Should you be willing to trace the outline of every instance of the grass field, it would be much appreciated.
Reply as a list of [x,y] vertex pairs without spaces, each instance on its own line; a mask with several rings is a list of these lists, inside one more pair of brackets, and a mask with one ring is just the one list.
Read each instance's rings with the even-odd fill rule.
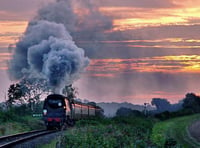
[[200,119],[200,114],[195,114],[197,115],[192,115],[188,116],[180,117],[156,123],[153,128],[151,138],[152,142],[156,144],[159,147],[163,147],[166,141],[167,141],[173,145],[173,142],[176,147],[183,147],[187,148],[196,147],[200,147],[200,145],[188,136],[188,132],[187,130],[189,125],[194,121]]

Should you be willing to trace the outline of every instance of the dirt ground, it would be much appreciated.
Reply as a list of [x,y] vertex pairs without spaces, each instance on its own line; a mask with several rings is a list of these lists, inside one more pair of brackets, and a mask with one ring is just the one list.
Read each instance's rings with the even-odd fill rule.
[[189,132],[191,136],[199,142],[200,142],[200,121],[199,120],[194,122],[189,126]]

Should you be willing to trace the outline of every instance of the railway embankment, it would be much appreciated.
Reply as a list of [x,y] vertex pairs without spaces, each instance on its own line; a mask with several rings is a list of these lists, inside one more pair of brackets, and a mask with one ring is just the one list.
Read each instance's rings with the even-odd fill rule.
[[[199,127],[200,123],[199,118],[200,120],[200,114],[193,114],[195,115],[190,115],[186,116],[173,118],[168,120],[157,122],[154,126],[152,132],[151,138],[152,142],[156,144],[158,147],[162,147],[166,145],[173,145],[177,147],[184,147],[189,148],[193,147],[195,147],[193,148],[200,147],[199,143],[192,137],[199,136],[199,132],[197,135],[197,131],[199,131]],[[195,130],[195,134],[194,132]]]

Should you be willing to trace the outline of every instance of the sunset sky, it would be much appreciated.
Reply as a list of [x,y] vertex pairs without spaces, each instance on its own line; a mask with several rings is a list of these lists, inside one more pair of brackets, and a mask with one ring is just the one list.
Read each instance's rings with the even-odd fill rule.
[[[122,102],[126,101],[136,104],[150,103],[152,98],[167,98],[172,104],[184,98],[184,95],[189,92],[193,92],[199,95],[200,89],[200,6],[200,0],[112,0],[91,0],[91,8],[95,4],[95,9],[102,17],[96,18],[87,11],[88,6],[83,8],[79,5],[73,4],[74,14],[79,18],[75,27],[75,31],[71,33],[74,40],[77,45],[85,50],[85,54],[90,58],[90,64],[80,78],[74,85],[78,88],[80,98],[100,102]],[[3,100],[5,94],[11,82],[7,73],[8,68],[7,63],[12,57],[13,52],[12,48],[22,35],[26,29],[28,22],[36,16],[37,10],[50,2],[55,0],[15,0],[15,3],[11,0],[0,0],[0,95]]]

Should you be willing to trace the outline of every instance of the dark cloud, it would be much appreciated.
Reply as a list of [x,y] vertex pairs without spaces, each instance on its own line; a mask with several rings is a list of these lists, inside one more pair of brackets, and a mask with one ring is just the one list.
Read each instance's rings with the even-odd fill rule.
[[19,0],[15,0],[14,2],[11,0],[3,0],[1,1],[0,2],[0,20],[19,21],[30,20],[34,15],[37,9],[41,8],[43,6],[49,2],[55,1],[53,0]]
[[125,7],[132,7],[149,8],[169,8],[176,7],[176,6],[173,2],[172,0],[150,0],[152,1],[146,0],[122,0],[124,1],[118,0],[99,0],[100,4],[104,6],[111,6],[116,7],[114,6]]
[[[117,31],[113,32],[105,33],[101,36],[95,36],[91,37],[90,34],[85,33],[83,34],[75,35],[74,38],[77,44],[81,47],[85,49],[87,55],[91,58],[134,58],[159,56],[176,55],[189,55],[200,54],[199,48],[200,44],[198,40],[200,40],[200,33],[199,35],[200,25],[169,25],[153,27],[146,27],[132,30],[124,31]],[[181,39],[176,42],[176,38]],[[122,42],[127,41],[129,42]]]
[[200,26],[200,25],[197,24],[195,25],[190,24],[192,25],[165,25],[153,27],[146,27],[138,29],[132,30],[124,31],[124,34],[132,34],[132,37],[136,38],[149,39],[155,39],[172,38],[189,38],[196,39],[200,38],[199,32]]
[[[78,43],[78,47],[79,46],[85,49],[86,55],[88,55],[89,58],[95,58],[99,59],[104,58],[120,58],[124,59],[128,58],[140,58],[145,57],[164,56],[168,56],[175,55],[173,56],[184,55],[192,55],[196,54],[199,55],[200,53],[200,52],[198,49],[194,48],[181,48],[183,47],[177,48],[168,48],[144,47],[130,47],[126,45],[112,44],[98,44],[97,42],[93,49],[92,46],[89,44],[84,44]],[[137,45],[145,45],[146,43],[141,42],[141,43]],[[158,44],[153,44],[156,45]]]
[[40,6],[41,8],[41,5],[51,1],[54,1],[52,0],[27,0],[29,1],[25,0],[15,0],[14,2],[11,0],[2,0],[4,1],[0,1],[0,11],[15,12],[24,12],[24,13],[28,11],[32,11],[38,9]]

